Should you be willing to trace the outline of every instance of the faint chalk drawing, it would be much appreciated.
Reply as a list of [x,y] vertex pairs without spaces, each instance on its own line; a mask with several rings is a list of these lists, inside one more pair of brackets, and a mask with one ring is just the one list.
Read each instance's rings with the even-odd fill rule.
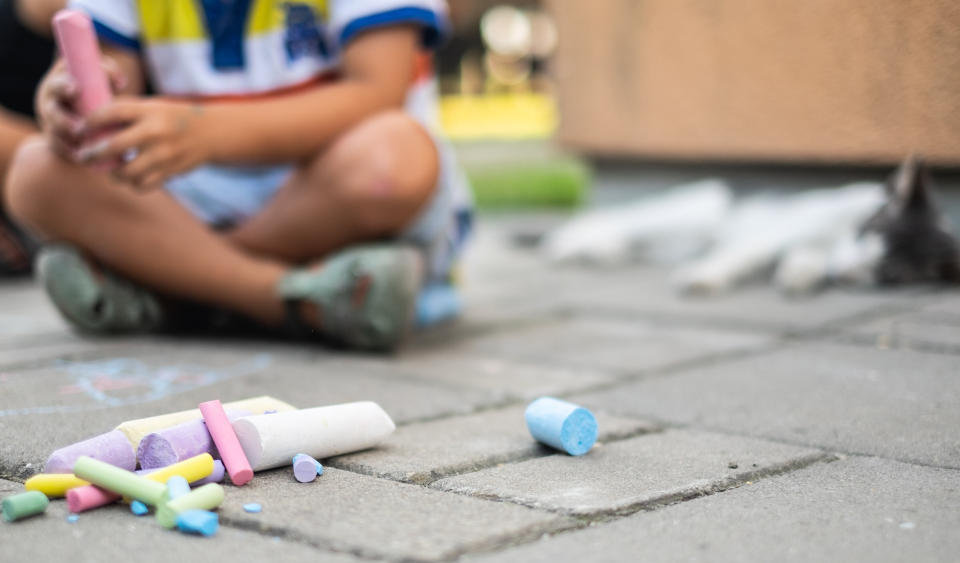
[[[191,364],[180,364],[152,367],[141,360],[130,358],[120,358],[92,361],[58,361],[55,367],[71,376],[72,384],[61,386],[58,393],[62,396],[84,394],[93,400],[93,404],[37,406],[0,410],[0,417],[14,415],[81,412],[150,402],[227,380],[260,372],[270,366],[273,360],[271,354],[260,354],[231,366],[218,368]],[[126,392],[121,396],[110,395],[111,391],[127,390],[141,388],[142,392],[131,394]]]

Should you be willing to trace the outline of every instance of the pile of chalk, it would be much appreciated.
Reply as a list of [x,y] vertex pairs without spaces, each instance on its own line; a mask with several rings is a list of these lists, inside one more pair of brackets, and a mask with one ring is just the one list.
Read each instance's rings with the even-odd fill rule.
[[[367,401],[297,410],[291,405],[270,397],[257,397],[223,405],[217,400],[201,403],[198,409],[125,422],[109,432],[60,449],[49,456],[43,472],[25,481],[26,492],[2,499],[2,516],[8,522],[45,512],[51,498],[65,497],[71,514],[68,520],[75,522],[79,513],[123,500],[129,502],[131,512],[139,516],[154,510],[159,525],[209,537],[220,527],[216,510],[224,501],[224,489],[219,483],[228,478],[235,487],[250,483],[255,472],[290,465],[294,480],[308,484],[324,473],[319,459],[375,447],[396,429],[391,417],[377,404]],[[256,502],[243,505],[248,512],[259,512],[261,508]]]
[[[252,480],[255,472],[290,465],[295,481],[308,484],[324,473],[320,459],[371,448],[383,442],[396,428],[388,414],[374,402],[357,402],[299,410],[279,400],[265,396],[224,404],[217,400],[201,403],[198,409],[125,422],[112,431],[57,450],[48,458],[43,472],[25,481],[26,492],[2,500],[3,519],[13,521],[45,512],[50,498],[66,497],[72,523],[81,512],[124,500],[138,517],[154,509],[157,522],[164,527],[209,536],[216,532],[220,524],[216,510],[224,500],[223,482],[227,475],[234,486],[243,486]],[[584,455],[594,446],[598,431],[596,419],[588,409],[559,399],[543,397],[531,402],[524,414],[529,433],[540,442],[574,456]],[[248,512],[260,512],[262,508],[257,502],[242,506]]]

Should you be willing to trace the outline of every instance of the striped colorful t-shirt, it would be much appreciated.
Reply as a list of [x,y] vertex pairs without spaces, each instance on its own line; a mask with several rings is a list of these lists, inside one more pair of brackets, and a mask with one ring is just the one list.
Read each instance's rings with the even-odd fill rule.
[[164,95],[200,97],[222,97],[260,95],[290,90],[319,80],[338,69],[342,49],[360,33],[374,28],[398,24],[414,24],[421,28],[424,47],[435,46],[448,29],[446,6],[442,0],[317,0],[291,1],[268,0],[71,0],[70,6],[90,14],[101,41],[139,52],[146,64],[148,74],[154,89]]

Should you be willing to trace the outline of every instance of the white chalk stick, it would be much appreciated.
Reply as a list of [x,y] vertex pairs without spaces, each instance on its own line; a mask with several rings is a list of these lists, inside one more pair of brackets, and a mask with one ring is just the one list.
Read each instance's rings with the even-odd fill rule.
[[395,430],[395,425],[387,413],[376,403],[365,401],[240,418],[233,422],[234,429],[248,460],[255,471],[289,465],[294,454],[301,453],[320,459],[370,448],[384,441]]

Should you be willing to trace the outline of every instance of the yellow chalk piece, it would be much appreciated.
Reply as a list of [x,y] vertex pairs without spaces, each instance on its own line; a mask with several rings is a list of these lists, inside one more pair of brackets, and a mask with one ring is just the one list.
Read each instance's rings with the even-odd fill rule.
[[[163,415],[123,422],[115,429],[121,431],[127,438],[135,450],[143,438],[148,434],[186,422],[203,418],[198,408]],[[260,396],[222,404],[225,410],[245,410],[258,415],[271,410],[279,412],[298,410],[294,406],[269,396]]]
[[27,491],[39,491],[49,498],[57,498],[65,496],[67,490],[78,487],[89,485],[89,482],[79,478],[72,474],[67,473],[61,474],[54,474],[38,474],[26,480],[24,484]]
[[165,484],[170,477],[175,476],[181,476],[189,483],[202,479],[208,476],[213,472],[214,466],[214,461],[212,457],[209,453],[204,453],[158,470],[144,475],[148,479]]

